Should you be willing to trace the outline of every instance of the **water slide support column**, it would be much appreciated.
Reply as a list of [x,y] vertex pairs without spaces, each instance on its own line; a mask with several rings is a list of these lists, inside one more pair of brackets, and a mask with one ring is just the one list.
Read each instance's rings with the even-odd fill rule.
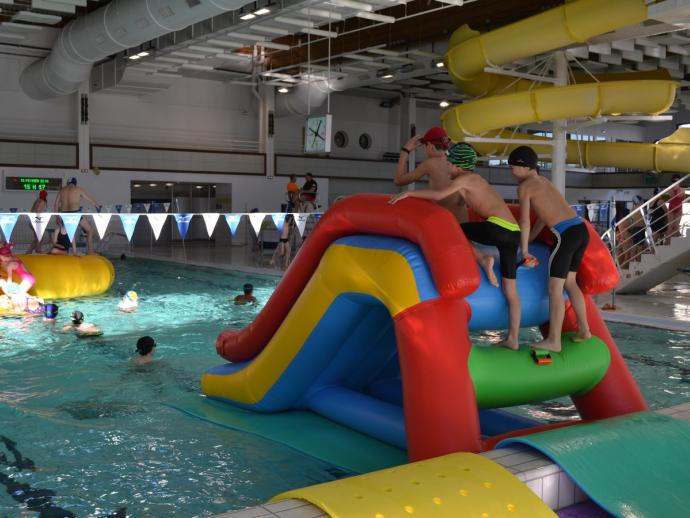
[[[418,132],[416,128],[416,98],[410,96],[408,97],[402,97],[400,103],[400,147],[404,146],[407,141]],[[408,170],[410,171],[415,168],[416,158],[416,151],[412,149],[412,152],[408,154]],[[408,186],[408,190],[415,190],[415,184],[413,183]]]
[[[588,322],[592,333],[606,343],[610,351],[611,359],[609,367],[605,375],[595,388],[582,396],[573,396],[573,400],[580,414],[583,419],[602,419],[630,413],[649,410],[643,397],[593,300],[590,295],[585,295]],[[568,303],[562,331],[577,331],[577,320],[572,306]]]
[[[566,179],[566,153],[567,155],[566,129],[567,121],[563,119],[553,121],[552,181],[561,194],[565,195]],[[554,64],[554,77],[556,86],[564,86],[568,84],[568,66],[567,57],[564,51],[558,51],[553,54]]]
[[482,448],[477,404],[474,386],[469,373],[468,362],[471,346],[468,331],[469,308],[463,298],[441,298],[427,301],[412,307],[395,316],[394,321],[396,339],[400,360],[407,445],[410,461],[417,461],[459,451],[479,452]]

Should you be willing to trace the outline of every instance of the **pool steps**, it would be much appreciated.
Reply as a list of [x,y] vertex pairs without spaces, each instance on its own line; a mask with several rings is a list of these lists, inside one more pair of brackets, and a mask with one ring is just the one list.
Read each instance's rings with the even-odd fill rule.
[[[488,452],[481,454],[501,465],[522,481],[553,510],[558,510],[587,500],[585,493],[581,491],[561,468],[539,453],[529,448],[511,447]],[[219,515],[214,518],[329,518],[322,510],[302,500],[289,499]],[[690,402],[661,410],[658,412],[680,419],[690,421]]]

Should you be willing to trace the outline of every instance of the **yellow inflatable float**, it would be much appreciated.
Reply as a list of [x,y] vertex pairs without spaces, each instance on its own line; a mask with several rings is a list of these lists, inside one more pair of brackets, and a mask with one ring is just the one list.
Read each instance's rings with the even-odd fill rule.
[[[98,255],[78,256],[32,255],[19,255],[26,268],[36,279],[34,286],[29,290],[30,294],[43,299],[63,299],[99,295],[108,290],[114,281],[115,274],[113,264],[106,258]],[[14,281],[18,283],[19,279],[15,274]]]

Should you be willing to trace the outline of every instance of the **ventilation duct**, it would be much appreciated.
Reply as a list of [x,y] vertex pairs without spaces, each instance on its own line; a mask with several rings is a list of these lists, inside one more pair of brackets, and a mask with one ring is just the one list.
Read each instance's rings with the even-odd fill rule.
[[88,80],[93,64],[121,51],[141,44],[156,37],[179,30],[227,11],[236,10],[249,2],[245,0],[205,0],[201,2],[185,0],[114,0],[107,5],[87,15],[73,20],[61,31],[49,56],[27,67],[20,76],[20,83],[25,93],[33,99],[43,100],[75,92],[84,81]]

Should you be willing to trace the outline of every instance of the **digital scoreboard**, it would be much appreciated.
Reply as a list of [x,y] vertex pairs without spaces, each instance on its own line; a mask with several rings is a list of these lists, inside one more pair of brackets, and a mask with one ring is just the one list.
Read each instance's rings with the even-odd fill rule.
[[35,177],[23,176],[5,176],[5,190],[34,191],[46,190],[51,191],[59,191],[62,187],[62,178]]

